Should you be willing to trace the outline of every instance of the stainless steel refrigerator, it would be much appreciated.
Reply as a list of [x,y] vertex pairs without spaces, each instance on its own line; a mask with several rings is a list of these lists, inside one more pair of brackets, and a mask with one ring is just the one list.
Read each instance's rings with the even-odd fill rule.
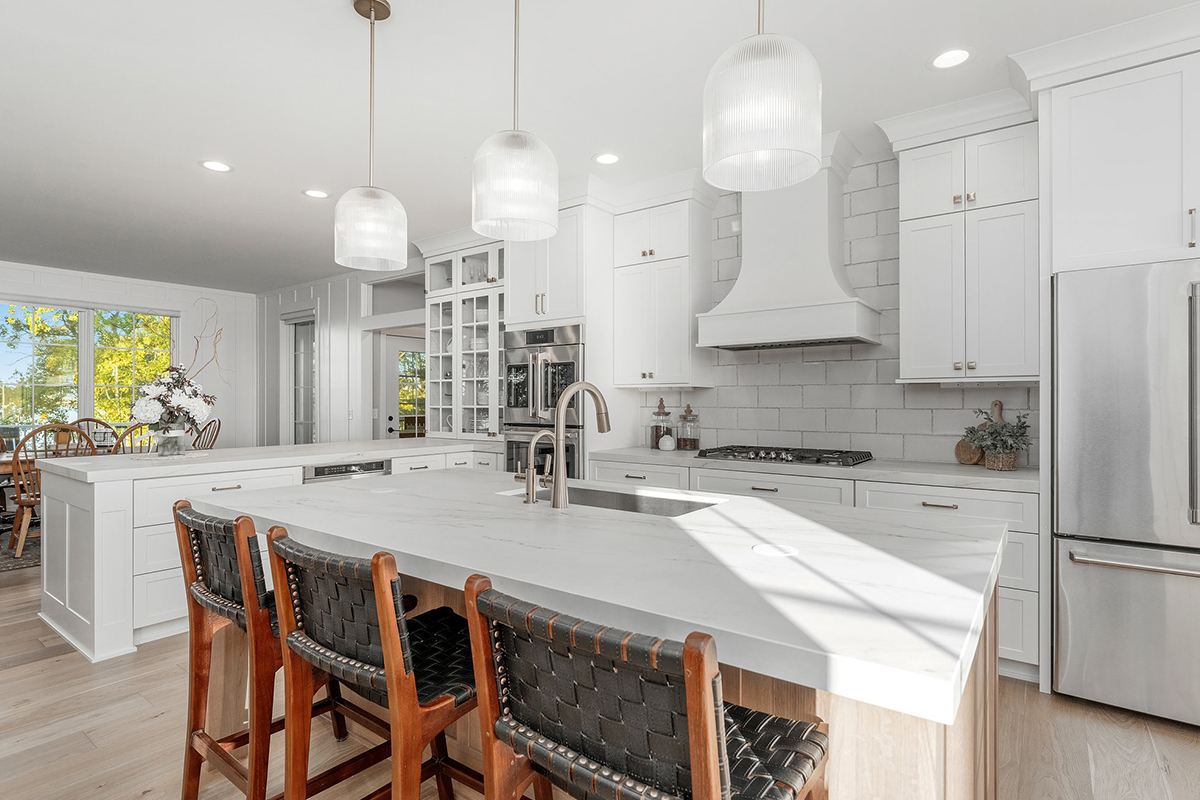
[[1200,339],[1200,260],[1059,273],[1054,284],[1053,412],[1055,609],[1054,616],[1054,685],[1055,691],[1200,725],[1200,515],[1198,511],[1197,416]]

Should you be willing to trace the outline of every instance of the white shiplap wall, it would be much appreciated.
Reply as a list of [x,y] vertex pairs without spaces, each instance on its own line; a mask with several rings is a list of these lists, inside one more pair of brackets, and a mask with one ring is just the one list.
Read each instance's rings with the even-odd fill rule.
[[[851,172],[844,192],[845,262],[849,279],[861,297],[883,312],[881,345],[852,345],[718,353],[715,388],[680,392],[646,392],[642,404],[652,409],[661,395],[676,413],[687,402],[701,415],[702,446],[745,444],[868,449],[878,458],[954,462],[953,449],[965,427],[978,421],[973,410],[1001,399],[1007,420],[1027,410],[1037,437],[1037,388],[944,389],[936,385],[898,385],[899,306],[898,163],[894,158],[860,162]],[[723,300],[739,274],[741,250],[740,195],[722,195],[713,222],[713,301]],[[1031,452],[1036,463],[1036,442]]]

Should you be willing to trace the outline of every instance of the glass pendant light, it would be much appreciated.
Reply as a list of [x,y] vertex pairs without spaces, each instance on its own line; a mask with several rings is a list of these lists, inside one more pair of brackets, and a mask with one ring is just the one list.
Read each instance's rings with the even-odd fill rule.
[[806,180],[820,169],[822,148],[821,81],[819,67],[808,48],[788,36],[764,33],[764,0],[759,0],[758,34],[745,39],[726,51],[712,68],[705,86],[703,105],[703,176],[710,185],[730,191],[763,191],[785,187]]
[[389,192],[374,186],[374,116],[375,22],[390,17],[389,0],[354,0],[355,11],[370,20],[370,76],[368,185],[350,189],[338,201],[335,211],[334,261],[341,266],[365,270],[401,270],[407,267],[408,233],[407,214],[399,200]]
[[536,136],[519,128],[519,0],[514,0],[514,57],[513,128],[493,135],[481,145],[474,158],[472,194],[472,229],[478,234],[492,238],[515,241],[529,241],[549,238],[557,234],[559,214],[559,174],[557,162],[550,148]]

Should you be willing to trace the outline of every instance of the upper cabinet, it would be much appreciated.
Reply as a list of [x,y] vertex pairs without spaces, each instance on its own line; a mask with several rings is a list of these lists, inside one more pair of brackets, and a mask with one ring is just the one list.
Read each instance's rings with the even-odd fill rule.
[[503,244],[499,242],[433,257],[426,258],[426,294],[431,297],[447,296],[456,292],[495,287],[503,283],[506,270],[506,252]]
[[900,157],[900,382],[1023,381],[1039,379],[1039,339],[1038,142],[1036,122],[901,152]]
[[510,330],[557,325],[584,317],[586,312],[586,206],[578,206],[561,211],[559,219],[559,230],[553,238],[531,242],[507,242],[506,249],[509,261],[507,281],[508,309],[507,325]]
[[900,211],[902,221],[1035,199],[1038,195],[1038,140],[1036,122],[900,152]]
[[689,200],[650,208],[619,215],[614,218],[614,258],[616,267],[660,260],[668,260],[688,255],[689,249],[690,223]]
[[1200,204],[1200,55],[1196,53],[1053,89],[1050,99],[1050,165],[1052,270],[1059,271],[1196,258],[1197,208]]

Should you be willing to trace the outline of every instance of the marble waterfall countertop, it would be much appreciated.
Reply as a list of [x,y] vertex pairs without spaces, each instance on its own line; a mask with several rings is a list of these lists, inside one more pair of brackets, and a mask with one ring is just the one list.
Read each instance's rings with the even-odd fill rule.
[[470,442],[447,439],[421,438],[233,448],[220,448],[207,451],[192,451],[181,456],[161,457],[156,454],[124,454],[38,460],[37,465],[42,471],[89,483],[206,474],[222,472],[304,466],[446,453],[475,452],[503,452],[503,442]]
[[594,451],[588,455],[594,460],[779,474],[951,487],[1028,492],[1039,492],[1039,472],[1037,467],[1023,467],[1007,472],[988,470],[982,465],[965,465],[953,463],[888,460],[874,460],[854,467],[770,462],[755,462],[697,458],[697,451],[661,451],[642,446],[618,449]]
[[680,640],[696,629],[714,635],[721,662],[944,724],[953,724],[996,584],[1008,529],[1001,523],[755,498],[571,482],[623,493],[708,500],[714,505],[674,518],[575,505],[554,511],[548,500],[527,506],[511,474],[467,470],[444,471],[189,497],[198,511],[225,516],[251,514],[260,531],[281,523],[301,542],[351,556],[368,557],[383,549],[395,554],[401,573],[459,588],[473,572],[487,574],[500,591],[599,623]]

